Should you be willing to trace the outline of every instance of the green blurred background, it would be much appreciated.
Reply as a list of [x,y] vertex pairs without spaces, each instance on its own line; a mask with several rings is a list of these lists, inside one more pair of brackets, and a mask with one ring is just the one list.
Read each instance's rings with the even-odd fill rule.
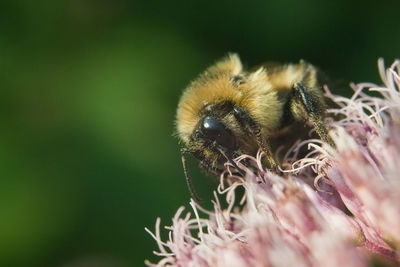
[[[153,229],[156,217],[161,217],[164,224],[169,224],[177,208],[188,203],[189,194],[184,181],[177,141],[172,135],[175,110],[181,90],[204,68],[229,52],[238,52],[248,66],[268,61],[296,61],[303,58],[319,66],[345,88],[348,83],[366,81],[379,82],[376,67],[377,57],[384,57],[389,64],[399,55],[400,37],[399,1],[321,1],[317,0],[251,1],[149,1],[107,0],[28,1],[2,0],[0,7],[0,266],[142,266],[145,258],[156,260],[151,251],[156,249],[156,244],[144,230],[145,225]],[[195,185],[203,198],[210,199],[215,183],[199,171],[194,160],[190,161]]]

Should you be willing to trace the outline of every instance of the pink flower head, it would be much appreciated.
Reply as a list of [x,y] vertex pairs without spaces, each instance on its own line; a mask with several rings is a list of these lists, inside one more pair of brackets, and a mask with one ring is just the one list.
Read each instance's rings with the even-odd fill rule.
[[[183,207],[178,210],[170,226],[165,228],[169,231],[169,240],[162,241],[160,235],[160,219],[157,220],[155,234],[146,229],[157,242],[159,249],[155,254],[162,258],[157,264],[145,262],[149,266],[368,266],[372,258],[379,258],[382,264],[400,264],[400,91],[400,62],[396,61],[386,71],[380,59],[379,67],[384,85],[362,84],[352,86],[355,92],[351,98],[332,95],[326,87],[326,96],[336,103],[338,107],[327,111],[338,119],[334,120],[327,118],[336,149],[313,139],[297,143],[283,158],[289,167],[282,170],[282,177],[265,169],[261,162],[264,153],[259,152],[256,158],[246,155],[239,156],[234,162],[247,174],[245,178],[234,176],[230,170],[233,166],[228,162],[215,195],[213,211],[205,210],[192,200],[191,204],[195,217],[189,213],[183,215]],[[303,158],[297,159],[299,147],[308,145],[310,152]],[[235,206],[238,187],[244,187],[244,195],[240,202],[239,207]],[[227,209],[222,209],[217,194],[224,196],[228,205]],[[375,97],[365,94],[366,90],[378,92],[382,97]]]

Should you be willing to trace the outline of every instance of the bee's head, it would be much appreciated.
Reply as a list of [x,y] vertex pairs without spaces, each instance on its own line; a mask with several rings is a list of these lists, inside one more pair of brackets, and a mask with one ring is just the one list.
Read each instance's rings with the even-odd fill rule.
[[[189,175],[185,161],[184,154],[189,153],[199,160],[201,167],[208,172],[217,175],[221,174],[225,168],[224,164],[228,161],[234,168],[233,172],[245,176],[244,172],[238,167],[234,159],[242,153],[250,153],[255,150],[248,149],[254,144],[252,134],[247,132],[245,124],[251,119],[247,113],[240,108],[235,106],[231,101],[224,101],[207,105],[202,110],[200,114],[200,118],[188,141],[185,145],[186,147],[182,150],[182,160],[188,185],[193,197],[196,197]],[[246,143],[251,145],[246,148]]]
[[207,171],[211,173],[217,174],[223,170],[223,165],[227,160],[241,173],[233,159],[235,153],[238,148],[238,144],[237,139],[233,131],[226,126],[222,119],[212,115],[205,115],[198,123],[190,138],[189,142],[184,149],[181,149],[182,157],[182,161],[187,183],[192,196],[195,200],[200,200],[193,187],[186,164],[186,160],[184,154],[189,153],[196,157],[200,161],[200,165]]

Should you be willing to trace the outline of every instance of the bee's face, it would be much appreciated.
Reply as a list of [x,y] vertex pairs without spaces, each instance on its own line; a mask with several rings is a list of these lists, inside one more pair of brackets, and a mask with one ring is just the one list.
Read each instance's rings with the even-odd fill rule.
[[234,119],[230,109],[226,107],[231,105],[225,103],[217,107],[213,106],[206,107],[203,114],[191,136],[189,144],[187,146],[194,156],[199,159],[206,169],[215,170],[221,169],[223,163],[227,161],[227,159],[232,158],[239,147],[239,141],[240,139],[232,128],[235,124],[231,122]]
[[185,145],[191,153],[199,160],[201,165],[207,170],[212,171],[222,171],[224,163],[228,161],[232,162],[233,159],[243,152],[253,154],[258,148],[254,138],[244,131],[244,129],[236,117],[241,110],[228,100],[222,102],[208,105],[201,111],[201,115],[197,124],[190,137],[189,142]]

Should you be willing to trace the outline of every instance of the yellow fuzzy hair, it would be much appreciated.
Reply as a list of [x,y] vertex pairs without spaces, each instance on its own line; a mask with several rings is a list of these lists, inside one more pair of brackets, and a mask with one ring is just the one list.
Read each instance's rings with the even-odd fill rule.
[[[286,65],[278,71],[273,71],[269,72],[268,68],[261,67],[257,70],[253,72],[247,73],[243,71],[242,64],[237,54],[229,54],[229,55],[209,68],[188,86],[181,98],[177,109],[176,126],[179,137],[187,144],[191,135],[201,118],[200,113],[203,108],[208,105],[226,101],[232,102],[235,106],[240,107],[248,111],[252,117],[261,127],[263,135],[267,135],[278,128],[283,114],[283,105],[285,104],[278,96],[279,92],[291,90],[294,83],[299,82],[303,79],[305,70],[310,65],[303,63]],[[314,68],[311,68],[307,82],[311,87],[315,86],[316,81]],[[246,78],[244,83],[236,85],[232,83],[232,77],[243,74]]]

